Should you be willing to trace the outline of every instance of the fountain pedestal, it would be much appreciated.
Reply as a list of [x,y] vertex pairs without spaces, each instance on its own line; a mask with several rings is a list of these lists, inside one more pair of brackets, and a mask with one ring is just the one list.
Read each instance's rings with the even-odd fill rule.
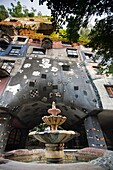
[[57,144],[45,144],[46,147],[45,156],[48,163],[50,162],[51,163],[56,163],[63,162],[64,154],[64,144],[59,143]]

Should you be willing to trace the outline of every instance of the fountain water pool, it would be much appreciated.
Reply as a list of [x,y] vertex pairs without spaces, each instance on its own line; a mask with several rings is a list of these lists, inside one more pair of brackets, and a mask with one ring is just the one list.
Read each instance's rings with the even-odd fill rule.
[[[31,163],[36,164],[47,164],[48,162],[46,160],[45,154],[45,150],[43,149],[34,149],[30,150],[26,149],[21,149],[17,150],[14,150],[9,152],[5,154],[5,158],[16,161],[21,162]],[[83,152],[81,151],[83,150],[64,150],[64,154],[63,161],[59,163],[67,164],[68,163],[87,162],[88,162],[95,159],[99,157],[100,156],[95,153]],[[101,155],[102,157],[102,154]]]

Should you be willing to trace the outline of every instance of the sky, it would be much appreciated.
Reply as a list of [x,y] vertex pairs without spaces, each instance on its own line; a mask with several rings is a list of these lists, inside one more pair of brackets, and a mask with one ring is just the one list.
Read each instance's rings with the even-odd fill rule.
[[44,2],[44,5],[39,5],[39,0],[33,0],[33,2],[32,2],[29,0],[0,0],[0,5],[3,5],[7,8],[5,9],[10,8],[11,8],[11,3],[14,3],[12,4],[17,5],[17,2],[20,1],[21,5],[24,6],[24,4],[27,8],[27,9],[31,10],[32,7],[37,10],[37,14],[40,10],[43,16],[44,15],[49,15],[50,17],[51,13],[49,9],[48,11],[46,4]]

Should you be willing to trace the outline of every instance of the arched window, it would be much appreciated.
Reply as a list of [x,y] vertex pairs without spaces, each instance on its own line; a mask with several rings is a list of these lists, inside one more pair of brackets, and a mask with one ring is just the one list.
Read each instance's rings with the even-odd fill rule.
[[20,148],[21,134],[22,136],[21,131],[21,130],[17,128],[15,128],[11,130],[7,143],[5,151],[6,149],[6,151],[18,149]]

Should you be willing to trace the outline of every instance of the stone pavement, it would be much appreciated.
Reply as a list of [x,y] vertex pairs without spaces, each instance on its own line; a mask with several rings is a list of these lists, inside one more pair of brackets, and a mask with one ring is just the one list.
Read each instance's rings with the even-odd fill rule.
[[92,164],[97,166],[97,165],[102,167],[106,170],[113,170],[113,151],[107,151],[107,153],[101,157],[98,158],[89,162],[93,163]]
[[0,164],[0,170],[46,170],[44,169],[49,170],[67,170],[65,169],[70,170],[105,170],[102,167],[96,166],[90,163],[80,163],[64,164],[40,164],[36,165],[38,164],[26,163],[19,163],[21,162],[12,161],[8,160],[8,162],[3,164]]

